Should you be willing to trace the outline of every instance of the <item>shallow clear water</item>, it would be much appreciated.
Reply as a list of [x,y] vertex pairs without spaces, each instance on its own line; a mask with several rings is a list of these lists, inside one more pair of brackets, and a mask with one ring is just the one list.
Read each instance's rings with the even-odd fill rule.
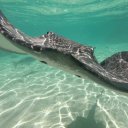
[[[55,68],[46,65],[39,62],[28,55],[22,55],[6,52],[1,50],[0,53],[0,128],[127,128],[128,124],[128,95],[124,95],[114,91],[105,88],[104,85],[99,85],[90,79],[89,78],[81,79]],[[26,33],[32,36],[37,36],[45,33],[48,31],[52,31],[83,44],[87,44],[96,47],[95,55],[99,61],[100,61],[116,52],[121,51],[128,50],[128,36],[127,38],[128,30],[128,0],[109,0],[105,1],[101,0],[49,0],[17,0],[17,2],[13,0],[0,0],[0,8],[12,24]]]

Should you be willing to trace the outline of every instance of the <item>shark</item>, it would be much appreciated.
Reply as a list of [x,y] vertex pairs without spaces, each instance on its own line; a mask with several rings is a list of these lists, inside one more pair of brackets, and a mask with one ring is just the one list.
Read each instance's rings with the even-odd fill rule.
[[84,45],[59,35],[53,32],[47,32],[47,33],[37,37],[32,37],[27,35],[16,28],[11,24],[5,16],[1,10],[0,13],[0,48],[8,51],[13,52],[20,54],[28,54],[45,64],[58,68],[65,71],[84,79],[89,78],[95,81],[95,82],[108,88],[122,92],[128,93],[128,51],[124,51],[116,53],[99,63],[94,53],[94,48],[91,46]]

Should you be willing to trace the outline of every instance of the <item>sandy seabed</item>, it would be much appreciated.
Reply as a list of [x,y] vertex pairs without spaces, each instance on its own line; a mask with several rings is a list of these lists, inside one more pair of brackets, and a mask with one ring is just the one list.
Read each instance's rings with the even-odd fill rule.
[[[0,127],[3,128],[127,128],[128,124],[128,96],[113,91],[105,88],[101,85],[99,85],[90,79],[81,79],[77,77],[64,72],[58,69],[53,68],[41,63],[27,55],[20,55],[8,52],[0,51]],[[106,47],[102,52],[96,52],[97,58],[101,60],[114,52]],[[105,50],[109,50],[109,52],[105,52]]]

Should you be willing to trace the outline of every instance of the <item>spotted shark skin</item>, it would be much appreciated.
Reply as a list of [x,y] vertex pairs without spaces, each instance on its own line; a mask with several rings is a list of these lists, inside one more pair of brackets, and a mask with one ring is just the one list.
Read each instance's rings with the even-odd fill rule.
[[[106,83],[106,87],[112,88],[112,89],[128,93],[128,52],[126,51],[122,51],[124,52],[117,53],[106,59],[100,64],[96,59],[94,55],[94,48],[89,46],[82,45],[78,43],[58,35],[53,32],[48,32],[45,34],[35,38],[29,36],[17,29],[12,25],[9,22],[2,12],[0,12],[0,36],[7,42],[19,49],[20,50],[16,53],[22,53],[29,54],[36,58],[43,63],[59,68],[75,75],[79,77],[84,78],[88,77],[92,79],[98,83]],[[5,50],[9,50],[14,52],[16,50],[14,49],[6,49],[7,45],[6,44]],[[0,44],[2,44],[2,42],[0,39]],[[115,65],[116,62],[116,67]]]

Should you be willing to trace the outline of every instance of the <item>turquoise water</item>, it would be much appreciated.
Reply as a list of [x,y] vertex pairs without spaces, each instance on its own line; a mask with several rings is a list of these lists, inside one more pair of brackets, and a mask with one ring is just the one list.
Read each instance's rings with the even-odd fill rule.
[[[128,124],[128,95],[124,95],[114,91],[107,89],[102,85],[100,85],[88,78],[84,79],[77,78],[77,77],[55,68],[46,65],[39,62],[28,55],[21,55],[0,50],[0,128],[127,128]],[[128,50],[128,0],[109,0],[105,1],[101,0],[44,0],[0,0],[0,8],[12,24],[29,35],[34,36],[38,36],[47,32],[48,31],[52,31],[71,39],[86,45],[87,44],[96,47],[95,52],[96,58],[100,61],[116,52],[121,51]]]

